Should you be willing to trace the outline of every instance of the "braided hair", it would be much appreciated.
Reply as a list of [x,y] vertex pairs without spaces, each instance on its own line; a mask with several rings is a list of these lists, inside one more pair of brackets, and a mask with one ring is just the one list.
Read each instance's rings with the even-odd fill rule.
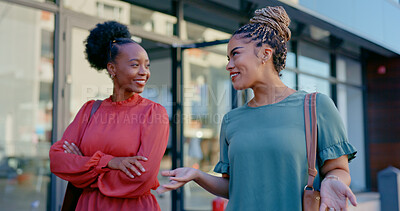
[[242,38],[247,38],[252,41],[256,42],[256,47],[261,47],[264,43],[274,49],[273,54],[273,62],[275,69],[278,73],[285,68],[286,57],[287,53],[287,43],[290,39],[291,35],[291,32],[289,28],[290,20],[286,12],[282,6],[278,6],[276,7],[268,7],[256,10],[254,16],[249,23],[243,26],[233,33],[233,36],[238,35]]
[[97,24],[95,28],[91,30],[89,35],[85,41],[85,50],[86,58],[92,67],[99,71],[107,69],[107,64],[113,61],[119,53],[119,46],[130,43],[136,43],[131,39],[131,35],[126,25],[124,25],[115,21],[109,21]]

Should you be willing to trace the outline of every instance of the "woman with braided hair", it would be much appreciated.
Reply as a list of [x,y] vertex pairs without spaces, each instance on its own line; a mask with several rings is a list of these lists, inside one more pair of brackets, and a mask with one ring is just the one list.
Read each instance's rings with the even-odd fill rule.
[[113,94],[102,102],[93,115],[93,109],[96,102],[92,100],[85,103],[64,133],[62,138],[50,148],[50,166],[52,173],[83,190],[75,210],[90,211],[105,210],[109,211],[118,210],[157,211],[161,210],[155,198],[149,190],[158,188],[159,184],[157,179],[160,163],[167,145],[169,130],[169,119],[164,107],[140,96],[150,76],[150,62],[146,51],[137,43],[133,41],[127,27],[114,21],[97,24],[86,40],[86,55],[91,66],[100,71],[106,69],[113,83]]
[[[222,177],[216,177],[192,168],[179,168],[174,170],[161,172],[165,176],[170,177],[170,182],[159,187],[157,191],[163,192],[179,188],[186,183],[193,180],[211,193],[229,199],[226,210],[232,211],[241,210],[255,211],[266,210],[289,211],[302,210],[302,199],[303,189],[307,183],[308,173],[307,157],[305,140],[304,101],[306,92],[290,89],[280,80],[280,72],[284,69],[287,51],[286,43],[290,40],[291,34],[289,28],[290,20],[283,7],[267,7],[256,11],[250,22],[237,30],[230,39],[227,50],[228,62],[226,69],[229,73],[235,89],[240,90],[251,88],[254,93],[254,98],[244,105],[229,112],[223,118],[220,134],[220,160],[213,171],[222,174]],[[319,174],[318,178],[324,178],[320,188],[321,194],[321,211],[326,209],[347,210],[347,198],[356,206],[356,198],[348,186],[351,180],[347,162],[355,157],[356,149],[348,142],[345,129],[335,105],[330,98],[322,94],[316,96],[317,107],[318,137],[317,166]],[[314,186],[320,186],[318,180]]]

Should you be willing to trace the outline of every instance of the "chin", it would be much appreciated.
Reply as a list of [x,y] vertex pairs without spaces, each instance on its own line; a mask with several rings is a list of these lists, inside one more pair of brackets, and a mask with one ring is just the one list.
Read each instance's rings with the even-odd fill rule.
[[248,88],[249,87],[238,84],[233,84],[233,88],[236,90],[244,90]]
[[142,89],[138,89],[134,90],[135,93],[140,94],[145,90]]
[[144,86],[143,88],[135,87],[131,87],[127,89],[126,88],[126,92],[131,92],[139,94],[143,92],[144,90]]

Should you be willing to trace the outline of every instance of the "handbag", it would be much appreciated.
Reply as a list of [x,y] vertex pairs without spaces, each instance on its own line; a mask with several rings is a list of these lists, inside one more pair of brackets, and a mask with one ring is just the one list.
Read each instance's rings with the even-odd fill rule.
[[[62,206],[61,211],[75,211],[78,201],[83,191],[83,189],[75,187],[71,182],[68,182],[64,198]],[[88,119],[88,124],[90,119],[96,111],[97,111],[101,104],[102,100],[96,100],[93,105],[91,111],[90,115]]]
[[[304,105],[305,124],[306,136],[307,159],[308,165],[308,180],[307,184],[304,188],[303,199],[303,211],[319,211],[321,201],[320,192],[313,189],[313,184],[315,177],[318,173],[315,167],[316,160],[317,140],[317,129],[316,106],[316,97],[317,93],[306,94]],[[311,108],[311,132],[310,129],[310,106]],[[311,105],[310,102],[310,97],[311,99]]]

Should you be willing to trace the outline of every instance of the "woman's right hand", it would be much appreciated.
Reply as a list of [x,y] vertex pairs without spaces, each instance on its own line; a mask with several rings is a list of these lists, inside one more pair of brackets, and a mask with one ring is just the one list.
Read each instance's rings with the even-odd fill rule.
[[123,171],[125,174],[131,178],[135,178],[134,177],[130,171],[135,172],[137,176],[141,175],[140,171],[136,168],[138,168],[143,172],[145,172],[145,170],[141,163],[140,164],[139,160],[145,161],[149,160],[145,157],[141,156],[133,156],[131,157],[115,157],[109,161],[107,167],[114,169]]
[[178,168],[174,170],[161,171],[161,175],[163,176],[170,177],[170,182],[159,187],[156,191],[160,194],[169,191],[177,189],[181,187],[186,184],[186,183],[196,179],[198,175],[199,170],[192,168],[185,167],[183,168]]

